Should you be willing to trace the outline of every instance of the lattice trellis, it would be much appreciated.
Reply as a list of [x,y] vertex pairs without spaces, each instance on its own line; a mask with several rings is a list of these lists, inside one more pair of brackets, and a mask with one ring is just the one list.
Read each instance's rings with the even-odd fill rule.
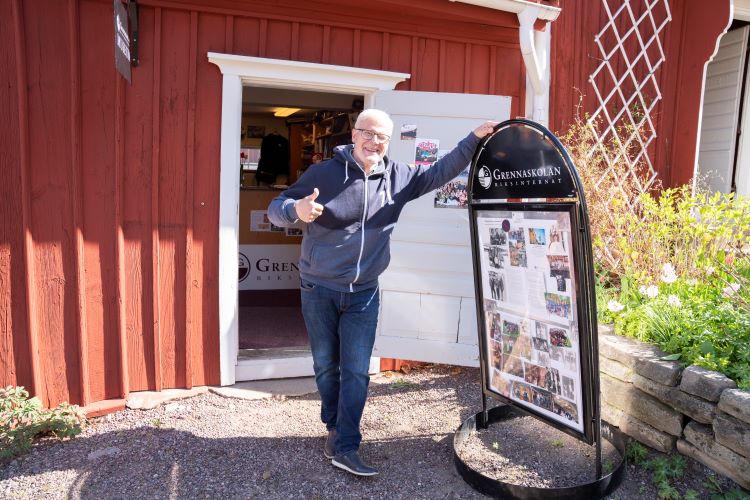
[[589,156],[600,154],[608,166],[596,183],[597,187],[604,182],[617,188],[611,191],[610,201],[616,197],[621,198],[634,211],[636,202],[633,192],[643,193],[653,186],[657,176],[652,159],[657,131],[654,118],[656,106],[662,97],[656,73],[665,60],[662,37],[671,17],[668,0],[601,0],[608,20],[594,39],[602,60],[589,78],[598,106],[586,122],[596,142],[589,151]]

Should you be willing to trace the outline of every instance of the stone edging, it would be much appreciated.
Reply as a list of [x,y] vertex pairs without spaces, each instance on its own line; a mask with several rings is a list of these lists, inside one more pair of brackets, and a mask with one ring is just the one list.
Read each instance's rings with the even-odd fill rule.
[[680,362],[663,360],[665,354],[656,347],[633,339],[613,335],[611,326],[599,325],[599,348],[602,418],[633,438],[657,450],[667,453],[678,451],[697,460],[717,472],[730,478],[746,489],[750,489],[750,392],[738,389],[733,381],[722,374],[695,366],[684,367]]

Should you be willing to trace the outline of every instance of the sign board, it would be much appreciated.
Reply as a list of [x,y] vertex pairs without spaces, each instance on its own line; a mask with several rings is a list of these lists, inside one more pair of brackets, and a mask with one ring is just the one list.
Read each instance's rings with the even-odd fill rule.
[[125,8],[121,0],[114,0],[114,30],[115,52],[115,63],[117,71],[131,84],[131,65],[130,42],[128,27],[128,16]]
[[591,246],[585,202],[575,168],[559,141],[542,126],[525,120],[510,120],[499,125],[491,136],[484,139],[475,155],[469,177],[469,200],[483,393],[519,408],[590,444],[598,438],[598,363],[596,357],[595,303]]
[[238,270],[238,290],[265,290],[294,289],[299,288],[299,271],[298,264],[301,248],[299,244],[285,245],[269,245],[257,244],[255,245],[239,245]]

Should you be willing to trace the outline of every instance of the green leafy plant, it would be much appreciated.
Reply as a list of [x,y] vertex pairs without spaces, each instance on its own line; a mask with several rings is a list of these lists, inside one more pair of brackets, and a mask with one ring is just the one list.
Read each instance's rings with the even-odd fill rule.
[[418,386],[415,383],[409,382],[402,378],[399,378],[389,385],[390,388],[396,390],[406,390]]
[[683,500],[698,500],[701,498],[700,497],[697,491],[691,489],[687,489],[689,490],[686,490],[683,496]]
[[564,447],[564,443],[561,439],[557,438],[552,440],[551,439],[550,443],[553,447],[558,448],[562,448]]
[[31,447],[34,439],[41,436],[49,435],[59,439],[69,438],[79,434],[85,418],[78,406],[62,403],[54,409],[44,409],[40,401],[35,397],[29,398],[28,392],[22,387],[9,386],[4,389],[0,389],[0,458],[11,458],[27,452]]
[[626,446],[625,454],[628,461],[636,465],[640,465],[646,462],[648,454],[647,448],[640,443],[636,441],[629,441]]
[[709,476],[706,482],[703,483],[705,488],[711,493],[710,500],[750,500],[750,495],[738,487],[735,487],[725,492],[715,477]]
[[653,473],[652,481],[657,485],[658,491],[658,497],[663,500],[679,500],[681,497],[678,490],[671,482],[682,477],[686,468],[687,464],[684,458],[680,455],[673,455],[667,458],[661,457],[654,458],[645,464]]

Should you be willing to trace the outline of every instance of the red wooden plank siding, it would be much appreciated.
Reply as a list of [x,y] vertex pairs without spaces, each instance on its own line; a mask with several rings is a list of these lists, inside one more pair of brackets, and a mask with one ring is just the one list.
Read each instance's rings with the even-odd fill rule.
[[71,93],[70,128],[72,136],[71,145],[71,167],[70,176],[72,188],[71,197],[73,204],[73,225],[75,232],[75,253],[74,258],[76,263],[75,284],[76,293],[74,298],[76,302],[74,311],[76,320],[78,344],[81,367],[79,373],[81,392],[81,403],[85,405],[91,401],[89,362],[89,346],[87,334],[87,323],[85,277],[84,237],[82,229],[82,219],[84,211],[82,191],[83,182],[82,165],[83,154],[82,141],[83,134],[82,127],[81,57],[80,50],[80,14],[78,1],[68,0],[70,46],[74,48],[71,52]]
[[670,186],[689,182],[694,172],[694,164],[697,153],[697,127],[687,127],[683,124],[698,124],[700,108],[690,103],[699,103],[701,98],[704,67],[703,62],[707,60],[715,50],[715,39],[726,28],[729,14],[729,1],[716,4],[701,2],[686,2],[683,7],[688,10],[683,14],[684,23],[680,38],[676,37],[671,47],[673,51],[678,53],[683,63],[680,67],[678,79],[670,88],[676,92],[675,103],[668,127],[672,141],[658,144],[663,150],[660,157],[665,158],[665,183]]
[[38,327],[38,347],[40,366],[40,381],[44,395],[42,402],[53,405],[65,400],[81,401],[80,370],[80,345],[77,337],[76,302],[76,287],[75,230],[72,219],[74,202],[71,198],[75,181],[68,176],[72,169],[70,153],[71,135],[69,116],[70,110],[71,52],[68,23],[59,21],[68,17],[66,2],[50,4],[24,3],[23,29],[28,33],[44,33],[43,37],[25,36],[26,63],[28,92],[29,151],[28,166],[29,170],[28,185],[30,200],[27,238],[33,247],[31,294],[35,295],[36,303],[30,312],[31,319]]
[[195,133],[196,79],[198,14],[193,11],[190,15],[190,38],[188,62],[188,109],[186,147],[187,153],[185,177],[185,217],[186,221],[185,242],[185,281],[184,285],[185,301],[185,309],[184,313],[185,321],[184,362],[185,384],[186,388],[192,388],[193,384],[192,369],[192,355],[193,329],[191,312],[193,308],[193,251],[194,203],[193,199],[194,183]]
[[90,47],[82,52],[81,65],[82,99],[80,131],[85,143],[82,149],[81,170],[82,226],[84,249],[83,255],[85,270],[85,339],[87,346],[87,361],[81,367],[88,369],[88,388],[93,401],[120,397],[119,328],[117,318],[117,294],[118,272],[116,268],[116,231],[115,202],[117,190],[115,131],[119,114],[116,98],[117,74],[110,69],[102,72],[98,62],[111,58],[112,46],[98,42],[111,36],[112,27],[97,21],[111,14],[107,5],[84,1],[81,5],[81,25],[87,28],[80,31],[81,47]]
[[159,258],[160,266],[158,283],[161,295],[160,314],[161,366],[164,387],[185,387],[184,361],[185,323],[185,217],[185,174],[187,135],[190,17],[189,12],[164,10],[162,16],[162,31],[161,35],[162,57],[160,88],[160,153],[158,182],[159,212]]
[[[124,162],[122,188],[125,281],[124,288],[126,343],[128,356],[127,367],[129,388],[132,392],[156,388],[154,325],[154,301],[151,286],[152,276],[151,215],[154,133],[153,111],[154,97],[153,87],[155,54],[153,50],[139,51],[140,65],[134,69],[132,85],[126,86],[124,126]],[[139,14],[140,42],[144,47],[154,47],[154,9],[143,9]]]
[[153,315],[151,323],[153,327],[153,360],[154,380],[153,387],[156,391],[164,388],[162,366],[162,341],[161,337],[163,328],[161,321],[163,316],[161,297],[162,293],[160,278],[160,247],[159,216],[160,198],[159,188],[160,184],[161,112],[161,60],[162,44],[161,40],[162,16],[162,9],[156,7],[154,11],[153,34],[153,43],[151,47],[153,52],[153,74],[151,84],[153,96],[151,101],[152,129],[151,172],[149,187],[151,194],[151,215],[150,219],[151,245],[149,258],[151,266],[150,283],[150,291],[153,304]]
[[219,191],[218,163],[220,154],[220,140],[214,132],[221,129],[221,105],[222,77],[213,64],[207,64],[206,53],[226,51],[222,30],[223,16],[200,14],[198,20],[196,63],[196,87],[199,91],[196,97],[195,114],[194,192],[192,201],[194,217],[193,250],[193,283],[194,291],[192,309],[192,381],[194,385],[219,384],[218,289],[218,240],[219,200],[216,195]]
[[12,14],[0,34],[0,66],[6,70],[0,72],[0,115],[4,117],[0,122],[0,133],[3,138],[3,146],[0,150],[0,228],[0,386],[18,384],[33,390],[33,376],[29,341],[30,331],[27,325],[27,302],[25,282],[26,257],[24,232],[27,207],[24,188],[27,169],[23,168],[26,160],[25,91],[21,90],[25,84],[24,68],[25,58],[19,42],[20,2],[3,0],[0,5],[4,12]]

